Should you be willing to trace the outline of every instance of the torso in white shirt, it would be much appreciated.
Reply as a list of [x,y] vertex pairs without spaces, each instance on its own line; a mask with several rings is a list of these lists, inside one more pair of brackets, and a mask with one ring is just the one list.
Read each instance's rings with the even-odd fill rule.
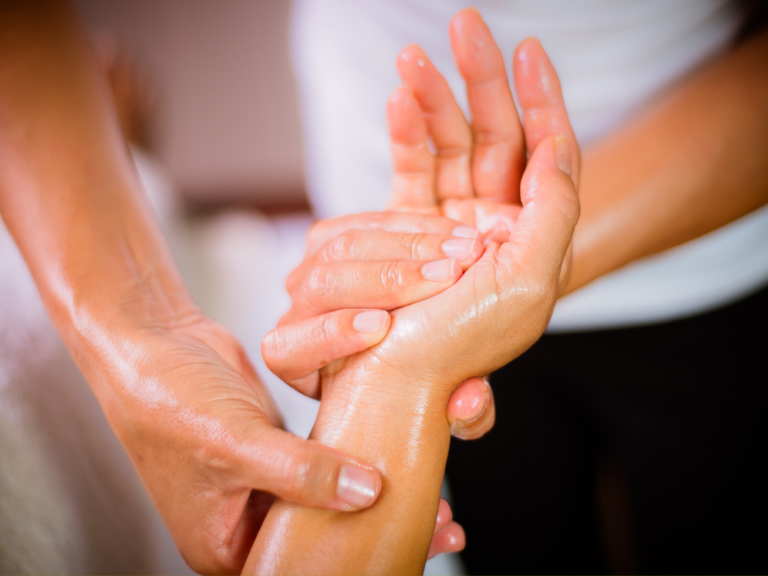
[[[390,191],[391,168],[384,110],[389,93],[400,84],[394,66],[396,55],[407,43],[420,43],[446,77],[465,112],[466,102],[463,84],[451,57],[447,31],[451,17],[469,3],[455,0],[365,0],[299,0],[294,7],[292,46],[302,105],[309,195],[320,218],[384,208]],[[743,18],[736,3],[723,0],[633,1],[582,0],[475,1],[509,62],[515,46],[525,37],[536,36],[541,40],[561,78],[565,100],[576,133],[583,148],[621,124],[637,110],[688,73],[730,47]],[[665,252],[634,263],[601,278],[558,302],[549,330],[579,330],[643,324],[681,317],[723,305],[748,293],[768,281],[768,206],[705,236]]]

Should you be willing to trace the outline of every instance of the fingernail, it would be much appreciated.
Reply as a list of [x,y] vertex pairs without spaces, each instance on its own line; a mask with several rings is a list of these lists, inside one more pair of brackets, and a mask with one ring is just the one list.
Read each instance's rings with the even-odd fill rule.
[[346,503],[356,508],[361,508],[369,506],[376,499],[376,487],[377,483],[375,475],[370,472],[358,467],[351,465],[343,465],[338,478],[337,489],[337,496]]
[[442,250],[445,256],[462,261],[468,260],[471,256],[475,243],[475,239],[469,239],[457,238],[444,241],[441,245]]
[[472,403],[467,414],[462,418],[454,420],[450,426],[451,435],[460,438],[465,438],[467,432],[471,429],[471,425],[482,417],[486,412],[490,404],[492,392],[487,377],[483,377],[483,381],[485,385],[483,397],[481,401]]
[[452,230],[451,234],[456,237],[463,238],[467,238],[471,239],[476,237],[480,233],[477,229],[467,226],[457,226]]
[[570,150],[567,139],[563,136],[557,136],[554,141],[556,162],[559,169],[570,176],[572,168]]
[[423,265],[421,269],[422,274],[425,279],[435,282],[445,282],[453,278],[453,273],[455,266],[455,260],[451,258],[430,262]]
[[374,310],[358,313],[353,319],[353,328],[359,332],[367,334],[377,334],[382,332],[388,318],[388,312],[381,310]]

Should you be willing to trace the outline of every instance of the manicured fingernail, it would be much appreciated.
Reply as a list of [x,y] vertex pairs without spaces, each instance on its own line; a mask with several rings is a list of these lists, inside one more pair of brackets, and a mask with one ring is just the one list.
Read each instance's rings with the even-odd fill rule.
[[559,169],[570,176],[571,174],[572,167],[570,150],[567,139],[563,136],[557,136],[554,141],[556,162]]
[[353,320],[353,327],[359,332],[367,334],[377,334],[383,331],[388,318],[388,312],[381,310],[374,310],[358,313]]
[[467,226],[457,226],[451,232],[452,236],[462,238],[467,238],[471,239],[476,237],[480,233],[477,229]]
[[430,262],[423,265],[421,269],[422,274],[425,279],[435,282],[445,282],[453,278],[453,273],[455,266],[455,260],[451,258]]
[[441,245],[442,250],[445,256],[462,261],[468,260],[472,256],[472,252],[475,245],[475,239],[469,239],[457,238],[444,241]]
[[361,468],[351,465],[343,465],[338,478],[337,489],[337,495],[341,500],[355,508],[361,508],[369,506],[376,499],[376,489],[377,481],[374,474]]

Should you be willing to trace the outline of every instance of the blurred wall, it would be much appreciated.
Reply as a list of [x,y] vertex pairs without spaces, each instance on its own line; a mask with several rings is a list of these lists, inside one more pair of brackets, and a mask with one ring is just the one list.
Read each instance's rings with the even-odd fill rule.
[[156,151],[182,193],[193,199],[207,202],[250,201],[264,205],[294,205],[303,201],[302,163],[298,109],[288,50],[288,25],[290,2],[286,0],[75,0],[75,4],[92,32],[111,32],[120,46],[138,57],[148,70],[151,81],[157,86],[159,107],[154,130]]

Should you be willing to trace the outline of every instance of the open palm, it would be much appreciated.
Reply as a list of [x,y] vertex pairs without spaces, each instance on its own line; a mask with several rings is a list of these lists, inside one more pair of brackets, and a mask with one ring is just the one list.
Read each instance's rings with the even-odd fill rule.
[[[520,189],[526,159],[547,136],[562,135],[568,140],[572,161],[572,178],[578,188],[580,153],[564,105],[557,75],[540,44],[534,38],[521,42],[513,57],[515,87],[522,112],[522,123],[511,93],[502,55],[477,10],[467,9],[456,15],[451,23],[450,34],[454,57],[466,84],[472,122],[468,123],[447,83],[420,47],[411,44],[402,51],[396,64],[405,85],[394,92],[387,106],[395,176],[390,208],[442,214],[479,229],[487,242],[506,242],[522,208]],[[562,288],[567,281],[570,253],[565,261]],[[427,145],[428,138],[434,146],[434,155]]]

